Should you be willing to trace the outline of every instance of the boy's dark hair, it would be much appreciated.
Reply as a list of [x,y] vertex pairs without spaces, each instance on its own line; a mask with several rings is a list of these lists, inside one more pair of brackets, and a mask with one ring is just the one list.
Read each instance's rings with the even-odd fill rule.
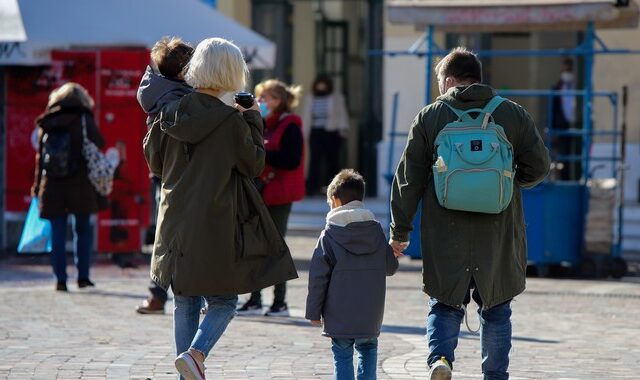
[[476,55],[472,52],[463,47],[456,47],[438,63],[435,68],[436,74],[440,75],[444,78],[448,77],[452,77],[459,81],[465,81],[482,82],[482,64]]
[[163,37],[162,39],[155,43],[151,51],[151,59],[162,75],[167,78],[176,78],[181,74],[191,58],[194,51],[193,47],[178,37]]
[[330,200],[332,196],[340,200],[343,205],[355,200],[360,201],[364,200],[365,186],[365,182],[363,178],[359,173],[352,169],[343,169],[334,177],[327,189],[327,199]]

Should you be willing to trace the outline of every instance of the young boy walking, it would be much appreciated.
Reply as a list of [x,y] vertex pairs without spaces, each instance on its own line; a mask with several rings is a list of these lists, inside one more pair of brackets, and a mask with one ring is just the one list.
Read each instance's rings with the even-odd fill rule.
[[[153,46],[150,54],[153,68],[148,65],[137,91],[137,100],[147,115],[146,126],[150,128],[156,116],[165,105],[172,101],[179,99],[185,95],[193,92],[193,88],[184,81],[184,70],[194,51],[193,47],[176,37],[164,37]],[[139,314],[163,314],[165,304],[167,300],[167,293],[162,288],[151,282],[149,287],[150,295],[136,310]],[[158,178],[154,177],[152,179],[157,208],[159,201],[159,190],[160,182]]]
[[375,379],[377,363],[377,342],[383,318],[386,286],[386,277],[394,274],[398,267],[398,261],[387,241],[381,226],[375,219],[373,213],[365,208],[363,201],[365,184],[362,176],[352,169],[344,169],[334,177],[327,190],[327,200],[332,209],[327,215],[327,224],[320,236],[314,252],[309,273],[308,295],[306,306],[306,318],[314,325],[324,327],[323,335],[332,338],[332,349],[334,356],[334,376],[338,380],[354,379],[353,348],[358,352],[357,379]]

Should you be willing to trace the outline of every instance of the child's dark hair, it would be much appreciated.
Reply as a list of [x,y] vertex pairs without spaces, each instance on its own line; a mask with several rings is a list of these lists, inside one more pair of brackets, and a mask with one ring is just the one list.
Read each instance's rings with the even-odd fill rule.
[[193,47],[178,37],[163,37],[162,39],[155,43],[151,51],[151,59],[154,64],[162,75],[167,78],[177,78],[184,70],[192,56],[194,51]]
[[343,169],[334,177],[327,189],[327,199],[329,200],[333,197],[338,198],[343,205],[355,200],[363,202],[365,190],[365,182],[363,178],[359,173],[352,169]]

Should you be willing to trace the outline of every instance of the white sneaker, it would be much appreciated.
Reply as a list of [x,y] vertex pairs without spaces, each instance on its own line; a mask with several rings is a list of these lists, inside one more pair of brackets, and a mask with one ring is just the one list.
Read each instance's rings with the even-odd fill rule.
[[432,364],[429,374],[429,380],[450,380],[452,377],[452,372],[451,367],[448,361],[442,356],[440,359]]
[[205,369],[204,364],[200,362],[195,358],[187,351],[182,353],[176,358],[175,362],[175,366],[181,376],[188,380],[205,380]]

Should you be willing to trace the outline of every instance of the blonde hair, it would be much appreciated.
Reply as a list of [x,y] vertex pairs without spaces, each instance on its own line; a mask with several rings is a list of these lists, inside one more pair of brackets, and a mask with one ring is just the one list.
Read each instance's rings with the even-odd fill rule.
[[74,99],[78,101],[85,107],[92,110],[95,104],[94,101],[85,88],[79,84],[74,82],[68,82],[59,87],[55,89],[50,93],[47,108],[51,107],[55,104],[65,99]]
[[264,92],[268,92],[272,96],[281,100],[279,109],[275,111],[283,112],[289,112],[298,105],[302,92],[302,87],[298,85],[287,86],[285,83],[276,79],[269,79],[259,83],[255,88],[255,95],[259,98]]
[[185,76],[185,80],[191,87],[202,89],[209,89],[218,91],[229,92],[240,90],[245,87],[248,74],[248,69],[243,57],[242,53],[238,47],[232,43],[222,38],[210,38],[204,40],[198,44],[188,66]]

